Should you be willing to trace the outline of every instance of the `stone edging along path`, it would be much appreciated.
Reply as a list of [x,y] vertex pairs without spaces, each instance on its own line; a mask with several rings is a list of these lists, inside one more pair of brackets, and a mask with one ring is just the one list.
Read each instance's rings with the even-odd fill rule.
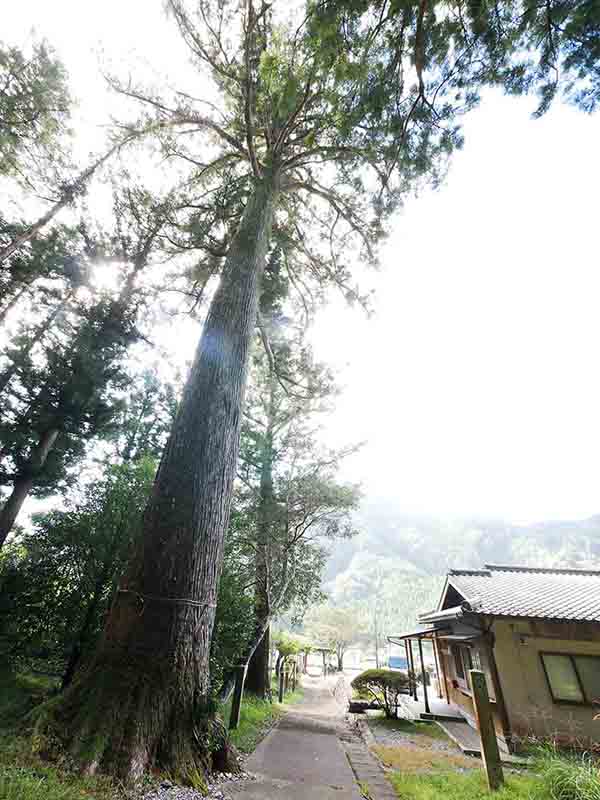
[[[371,753],[369,748],[375,741],[364,716],[346,713],[346,730],[339,735],[339,739],[363,796],[369,800],[397,800],[396,794],[388,780],[378,759]],[[332,692],[338,703],[345,702],[348,696],[349,687],[341,677]]]

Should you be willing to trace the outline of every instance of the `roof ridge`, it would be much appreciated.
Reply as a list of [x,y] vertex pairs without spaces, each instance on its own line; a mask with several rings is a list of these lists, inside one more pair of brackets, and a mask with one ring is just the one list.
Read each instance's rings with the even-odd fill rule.
[[[600,569],[596,570],[592,569],[568,568],[532,567],[521,565],[508,565],[486,564],[485,567],[488,573],[501,571],[508,572],[536,573],[539,574],[564,574],[583,575],[600,576]],[[486,571],[458,571],[454,574],[486,574]]]
[[486,564],[486,568],[478,569],[450,569],[447,574],[451,576],[454,575],[458,576],[463,575],[468,575],[489,576],[492,574]]

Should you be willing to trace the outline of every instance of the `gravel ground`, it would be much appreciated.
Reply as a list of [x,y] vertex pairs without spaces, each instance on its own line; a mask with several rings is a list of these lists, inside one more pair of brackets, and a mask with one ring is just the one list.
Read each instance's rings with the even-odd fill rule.
[[177,785],[166,779],[143,795],[143,800],[227,800],[226,787],[242,781],[256,780],[256,776],[246,771],[239,774],[217,773],[211,776],[207,795],[195,789]]
[[386,724],[379,724],[377,717],[369,716],[368,721],[369,727],[378,745],[412,747],[422,749],[424,748],[444,752],[454,753],[459,752],[459,748],[450,739],[445,737],[441,738],[427,735],[426,728],[424,731],[420,726],[416,727],[415,733],[395,729]]

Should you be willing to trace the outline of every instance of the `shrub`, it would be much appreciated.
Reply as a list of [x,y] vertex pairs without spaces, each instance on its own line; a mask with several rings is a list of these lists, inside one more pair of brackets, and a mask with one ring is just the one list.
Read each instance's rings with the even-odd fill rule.
[[357,692],[362,694],[366,693],[376,701],[384,710],[386,717],[393,718],[396,714],[399,695],[407,692],[410,682],[409,675],[405,672],[386,669],[368,669],[355,677],[351,683],[352,688]]

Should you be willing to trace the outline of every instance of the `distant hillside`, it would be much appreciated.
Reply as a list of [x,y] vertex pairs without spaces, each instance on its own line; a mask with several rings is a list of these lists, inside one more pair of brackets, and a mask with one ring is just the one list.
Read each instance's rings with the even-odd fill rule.
[[440,520],[397,513],[392,504],[364,504],[356,521],[361,532],[353,539],[336,545],[328,564],[324,587],[336,603],[361,607],[367,616],[372,615],[376,596],[386,635],[414,625],[417,613],[433,607],[437,601],[446,571],[452,567],[479,567],[486,563],[511,563],[538,566],[600,567],[600,514],[582,521],[564,522],[542,522],[529,525],[517,525],[495,520],[467,519]]

